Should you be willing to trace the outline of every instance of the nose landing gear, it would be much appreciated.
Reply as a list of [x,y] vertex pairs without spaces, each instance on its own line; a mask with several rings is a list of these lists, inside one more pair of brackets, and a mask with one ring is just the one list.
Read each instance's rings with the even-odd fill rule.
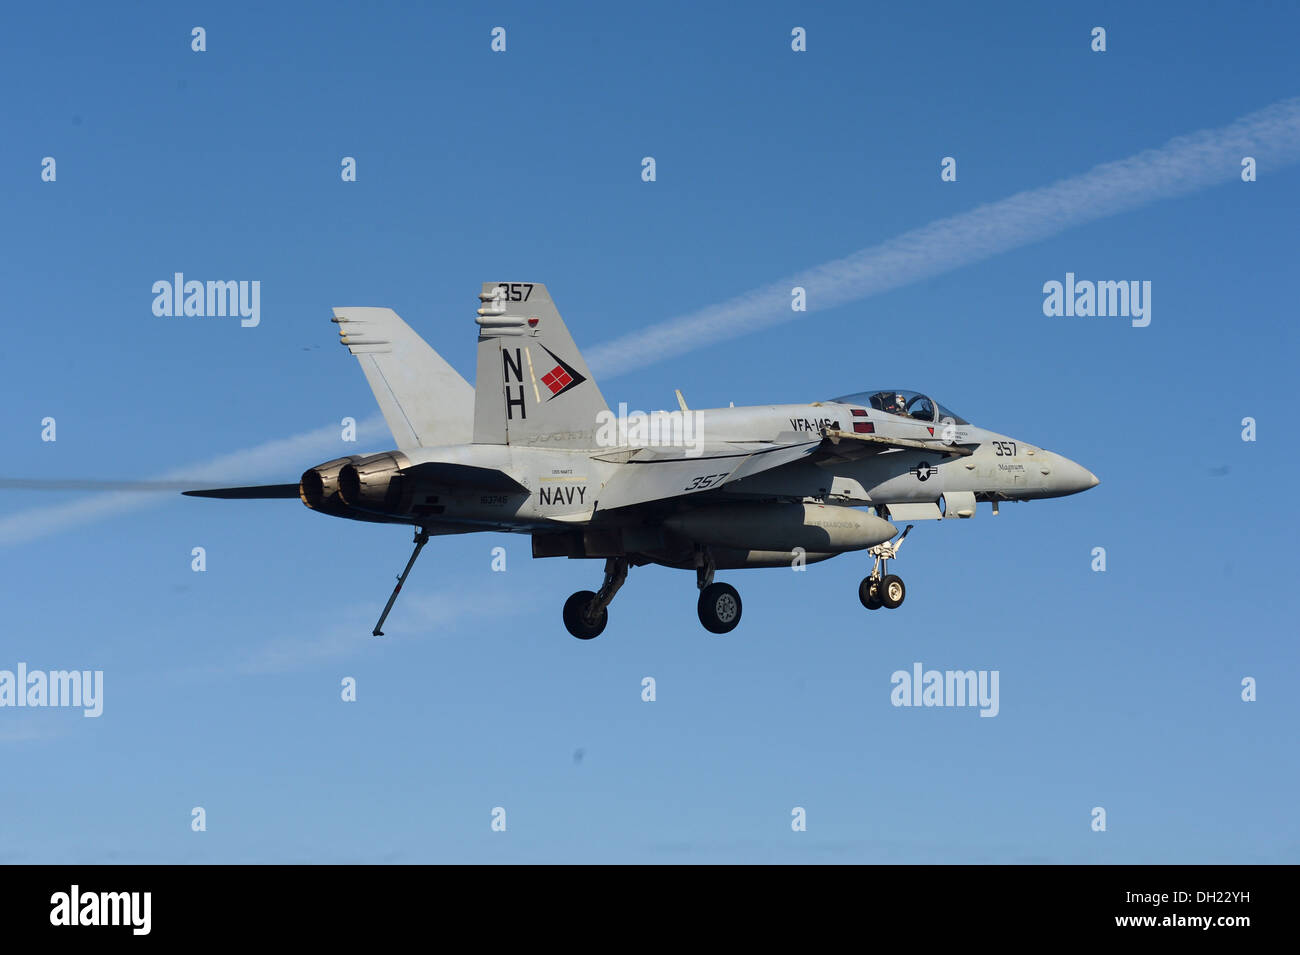
[[861,581],[859,588],[859,597],[864,607],[870,610],[882,608],[895,609],[904,602],[906,590],[905,585],[899,576],[887,573],[888,561],[896,558],[897,553],[913,526],[909,524],[897,539],[871,547],[867,552],[875,558],[873,569],[869,575]]

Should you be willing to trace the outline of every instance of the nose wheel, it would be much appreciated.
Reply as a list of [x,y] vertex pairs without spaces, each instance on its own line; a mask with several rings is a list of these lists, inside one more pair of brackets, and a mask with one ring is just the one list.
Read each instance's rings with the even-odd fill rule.
[[867,553],[875,557],[875,562],[872,571],[859,585],[859,598],[865,609],[872,610],[881,608],[896,609],[905,601],[906,589],[902,579],[897,575],[888,573],[888,561],[895,559],[903,541],[914,525],[907,525],[902,534],[895,540],[881,544],[869,549]]
[[859,588],[859,598],[864,607],[869,610],[879,609],[883,605],[877,589],[878,581],[869,575],[861,581]]

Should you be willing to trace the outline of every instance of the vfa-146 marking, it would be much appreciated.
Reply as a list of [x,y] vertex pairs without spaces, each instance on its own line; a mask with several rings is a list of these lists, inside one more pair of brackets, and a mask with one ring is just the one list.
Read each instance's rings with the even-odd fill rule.
[[839,423],[829,418],[822,417],[818,418],[793,418],[789,419],[791,431],[820,432],[828,429],[839,430]]
[[716,571],[818,562],[846,552],[865,551],[875,562],[858,589],[866,608],[898,608],[906,595],[902,579],[888,571],[912,525],[900,532],[892,521],[971,517],[980,503],[1057,497],[1081,492],[1099,483],[1089,471],[1060,455],[973,425],[921,393],[896,389],[866,391],[809,403],[689,411],[678,393],[682,414],[693,415],[695,441],[683,446],[609,439],[611,412],[543,284],[488,282],[480,292],[475,386],[471,386],[390,308],[335,308],[341,343],[357,358],[394,437],[396,449],[340,458],[307,469],[296,484],[187,491],[190,495],[223,498],[297,498],[319,513],[366,522],[411,525],[416,545],[373,631],[378,636],[404,582],[430,536],[503,530],[531,536],[533,556],[604,559],[604,580],[597,591],[577,591],[564,604],[562,619],[573,636],[590,640],[605,629],[609,605],[633,566],[656,564],[696,571],[698,619],[713,633],[729,632],[741,619],[741,597],[730,584],[715,580]]

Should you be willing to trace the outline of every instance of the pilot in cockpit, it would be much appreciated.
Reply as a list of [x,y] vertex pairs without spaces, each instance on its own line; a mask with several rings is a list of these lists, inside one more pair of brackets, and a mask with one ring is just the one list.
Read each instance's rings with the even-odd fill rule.
[[882,397],[884,405],[883,410],[888,413],[900,416],[911,417],[906,407],[906,400],[904,395],[896,393],[883,393]]

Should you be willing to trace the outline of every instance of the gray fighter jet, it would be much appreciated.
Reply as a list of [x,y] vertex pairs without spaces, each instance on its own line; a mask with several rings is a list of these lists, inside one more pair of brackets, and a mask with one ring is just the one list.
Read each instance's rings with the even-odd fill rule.
[[809,564],[851,551],[866,551],[875,562],[858,591],[866,608],[896,608],[904,602],[905,586],[889,568],[912,525],[899,532],[893,521],[972,517],[978,504],[1066,496],[1097,486],[1098,478],[1075,462],[1024,441],[976,427],[922,393],[889,388],[808,403],[690,410],[678,391],[678,410],[628,415],[611,412],[543,284],[488,282],[479,296],[476,384],[473,388],[390,308],[335,308],[341,343],[358,359],[398,446],[391,451],[340,458],[307,469],[298,484],[185,491],[194,496],[243,499],[296,497],[322,515],[415,526],[414,550],[372,633],[380,630],[423,546],[434,535],[502,530],[531,536],[533,556],[604,559],[604,579],[598,591],[575,592],[563,606],[564,625],[576,638],[593,639],[605,629],[610,604],[632,567],[651,563],[696,571],[699,621],[714,634],[731,631],[741,619],[741,597],[730,584],[714,580],[717,570]]

